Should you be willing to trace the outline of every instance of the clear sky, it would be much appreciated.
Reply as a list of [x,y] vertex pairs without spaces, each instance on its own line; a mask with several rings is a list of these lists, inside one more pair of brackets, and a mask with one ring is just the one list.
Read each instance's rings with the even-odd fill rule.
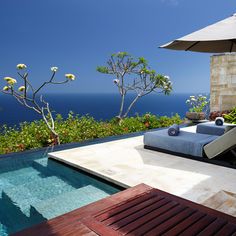
[[144,56],[149,62],[152,68],[158,72],[170,76],[174,84],[174,92],[209,92],[210,81],[209,64],[210,54],[185,52],[161,49],[158,46],[232,15],[236,10],[235,0],[114,0],[10,0],[0,0],[0,77],[9,76],[16,78],[15,64],[24,63],[29,67],[31,79],[36,86],[49,77],[51,66],[59,66],[58,79],[62,78],[65,73],[70,72],[77,76],[77,80],[71,84],[51,88],[51,92],[95,93],[116,92],[111,76],[100,74],[95,70],[98,65],[104,65],[110,54],[119,51],[126,51],[135,56]]

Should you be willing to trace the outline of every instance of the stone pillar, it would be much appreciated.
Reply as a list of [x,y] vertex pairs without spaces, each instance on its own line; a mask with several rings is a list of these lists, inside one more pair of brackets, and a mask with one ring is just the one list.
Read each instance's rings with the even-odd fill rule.
[[230,110],[231,108],[236,106],[236,54],[234,53],[229,54],[228,52],[228,54],[224,54],[216,55],[211,56],[211,68],[210,73],[211,81],[210,86],[211,84],[210,93],[210,97],[211,101],[210,108],[211,111],[217,111]]

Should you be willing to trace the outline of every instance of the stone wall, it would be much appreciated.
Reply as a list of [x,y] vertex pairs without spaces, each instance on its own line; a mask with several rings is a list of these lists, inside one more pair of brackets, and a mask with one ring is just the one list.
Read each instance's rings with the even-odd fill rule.
[[211,101],[210,110],[213,111],[219,111],[228,110],[235,106],[236,106],[236,54],[222,54],[220,55],[213,55],[211,58],[211,85],[210,92],[211,96],[210,97]]

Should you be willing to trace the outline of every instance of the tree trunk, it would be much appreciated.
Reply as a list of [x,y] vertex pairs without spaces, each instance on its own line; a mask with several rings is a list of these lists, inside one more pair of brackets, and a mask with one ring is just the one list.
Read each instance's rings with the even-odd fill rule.
[[122,118],[126,118],[128,114],[133,106],[141,96],[137,95],[128,108],[126,112]]
[[124,107],[125,94],[124,96],[123,92],[122,90],[122,96],[121,100],[120,111],[118,116],[119,120],[122,116],[123,111]]
[[52,131],[51,132],[51,139],[53,140],[52,144],[53,142],[53,145],[60,145],[60,141],[59,136],[58,134]]

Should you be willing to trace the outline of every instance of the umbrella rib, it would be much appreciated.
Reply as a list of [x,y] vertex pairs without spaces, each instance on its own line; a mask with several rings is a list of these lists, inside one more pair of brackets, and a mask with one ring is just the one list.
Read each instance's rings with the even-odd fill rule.
[[195,42],[186,49],[184,50],[186,51],[190,50],[190,49],[199,43],[199,41],[198,41],[196,42]]
[[236,43],[236,40],[234,39],[230,41],[232,42],[231,43],[230,52],[232,52],[234,44]]

